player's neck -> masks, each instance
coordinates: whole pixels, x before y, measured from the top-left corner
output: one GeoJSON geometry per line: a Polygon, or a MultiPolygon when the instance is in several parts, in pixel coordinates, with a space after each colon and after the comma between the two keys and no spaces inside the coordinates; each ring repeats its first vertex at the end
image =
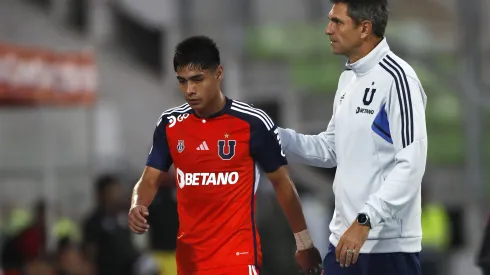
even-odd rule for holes
{"type": "Polygon", "coordinates": [[[226,97],[220,92],[219,96],[214,100],[207,106],[201,110],[194,110],[195,114],[200,117],[204,118],[209,117],[219,112],[225,107],[226,103],[226,97]]]}
{"type": "Polygon", "coordinates": [[[370,37],[370,38],[352,53],[348,55],[349,61],[349,63],[354,63],[366,56],[372,51],[376,48],[376,46],[380,43],[382,39],[380,38],[374,37],[370,37]]]}

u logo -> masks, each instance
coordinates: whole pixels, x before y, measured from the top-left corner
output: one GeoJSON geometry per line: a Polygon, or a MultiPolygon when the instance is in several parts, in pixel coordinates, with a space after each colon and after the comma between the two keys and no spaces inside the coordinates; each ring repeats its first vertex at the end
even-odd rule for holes
{"type": "Polygon", "coordinates": [[[376,91],[376,89],[374,89],[366,88],[365,91],[364,95],[363,100],[364,105],[368,106],[372,101],[375,93],[376,91]],[[369,98],[370,99],[366,99],[368,98],[368,95],[371,90],[371,94],[369,98]]]}
{"type": "Polygon", "coordinates": [[[221,159],[226,160],[230,160],[234,157],[235,153],[236,141],[234,140],[218,140],[218,153],[221,159]],[[225,145],[227,142],[227,146],[225,145]]]}

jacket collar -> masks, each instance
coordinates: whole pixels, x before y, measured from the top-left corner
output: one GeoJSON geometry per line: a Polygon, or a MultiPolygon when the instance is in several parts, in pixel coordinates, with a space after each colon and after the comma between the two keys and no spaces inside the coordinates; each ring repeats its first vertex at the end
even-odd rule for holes
{"type": "Polygon", "coordinates": [[[389,45],[384,37],[379,44],[370,52],[365,56],[357,61],[353,63],[346,62],[346,68],[350,70],[359,75],[365,74],[372,70],[390,51],[389,45]]]}

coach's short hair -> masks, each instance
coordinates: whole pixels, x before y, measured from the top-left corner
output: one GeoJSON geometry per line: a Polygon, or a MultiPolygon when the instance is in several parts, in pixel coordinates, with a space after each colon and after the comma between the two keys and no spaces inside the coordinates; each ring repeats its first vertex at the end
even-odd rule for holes
{"type": "Polygon", "coordinates": [[[197,66],[195,67],[203,70],[208,69],[216,69],[220,64],[220,54],[215,42],[211,38],[204,36],[192,36],[179,43],[176,47],[174,56],[173,60],[174,70],[176,71],[181,68],[188,66],[197,66]]]}
{"type": "Polygon", "coordinates": [[[388,5],[387,0],[331,0],[333,4],[343,3],[347,4],[348,8],[348,15],[353,19],[356,24],[360,24],[361,22],[366,20],[372,22],[373,33],[380,38],[384,37],[385,32],[388,20],[388,5]]]}

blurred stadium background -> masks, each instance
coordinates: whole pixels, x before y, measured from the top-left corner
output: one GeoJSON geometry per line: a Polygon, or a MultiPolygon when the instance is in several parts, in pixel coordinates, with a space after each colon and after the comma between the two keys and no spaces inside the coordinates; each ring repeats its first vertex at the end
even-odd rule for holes
{"type": "MultiPolygon", "coordinates": [[[[0,270],[21,267],[26,274],[93,274],[101,262],[87,257],[88,242],[104,253],[132,263],[133,275],[156,274],[174,274],[170,269],[177,221],[171,181],[161,190],[151,212],[153,219],[151,234],[137,237],[127,234],[124,221],[130,191],[144,165],[155,123],[163,110],[184,102],[178,91],[171,64],[173,47],[182,39],[193,34],[205,34],[216,40],[220,48],[226,76],[224,91],[229,97],[250,102],[266,110],[278,124],[308,133],[316,133],[325,130],[331,115],[332,100],[345,59],[331,54],[327,38],[323,34],[331,4],[326,0],[204,0],[0,0],[0,242],[3,254],[0,270]],[[97,213],[96,179],[106,173],[117,178],[105,177],[105,182],[120,182],[124,193],[119,220],[87,219],[97,213]]],[[[482,0],[391,0],[387,38],[393,51],[411,63],[419,75],[429,99],[427,114],[429,141],[429,161],[424,183],[424,240],[423,267],[427,274],[470,275],[480,274],[476,262],[489,212],[490,161],[490,2],[482,0]]],[[[299,274],[292,258],[294,241],[267,182],[263,182],[259,188],[258,217],[264,252],[264,275],[299,274]]],[[[301,195],[313,237],[324,256],[328,243],[328,225],[333,207],[331,185],[335,171],[292,165],[291,170],[301,195]]],[[[122,265],[105,257],[109,265],[122,265]]]]}

